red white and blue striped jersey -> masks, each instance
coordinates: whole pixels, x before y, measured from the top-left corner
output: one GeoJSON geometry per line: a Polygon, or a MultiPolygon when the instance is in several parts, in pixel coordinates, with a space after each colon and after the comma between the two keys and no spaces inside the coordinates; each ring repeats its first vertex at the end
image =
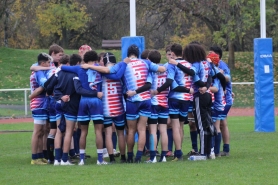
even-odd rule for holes
{"type": "Polygon", "coordinates": [[[109,79],[104,76],[102,78],[102,89],[103,95],[102,99],[103,105],[103,111],[104,117],[116,117],[120,115],[124,114],[123,95],[122,97],[123,92],[122,88],[122,84],[120,80],[113,80],[109,79]]]}
{"type": "MultiPolygon", "coordinates": [[[[168,73],[167,78],[171,79],[174,81],[176,81],[177,85],[173,83],[172,83],[168,98],[171,98],[181,100],[189,101],[192,99],[192,95],[190,93],[176,92],[171,89],[174,89],[178,84],[178,86],[182,86],[188,88],[188,89],[192,87],[192,80],[193,80],[192,76],[189,75],[185,73],[175,65],[169,64],[167,69],[168,71],[168,73]]],[[[186,67],[190,69],[192,68],[192,64],[182,59],[177,59],[176,61],[186,67]]]]}
{"type": "MultiPolygon", "coordinates": [[[[147,60],[143,60],[135,58],[133,58],[127,66],[122,80],[128,92],[129,91],[133,91],[143,86],[147,82],[152,83],[152,79],[151,74],[149,76],[149,72],[156,72],[158,69],[158,65],[155,64],[147,60]]],[[[126,99],[132,102],[138,101],[142,101],[147,100],[151,98],[150,91],[147,91],[140,93],[126,99]]]]}
{"type": "MultiPolygon", "coordinates": [[[[168,108],[168,98],[169,88],[168,88],[156,95],[151,98],[151,104],[154,105],[160,105],[160,106],[168,108]]],[[[166,81],[167,75],[167,71],[163,72],[165,73],[156,72],[152,72],[152,77],[153,81],[152,83],[151,90],[155,90],[163,85],[166,81]]],[[[167,70],[168,64],[168,63],[167,63],[163,65],[167,70]]]]}
{"type": "MultiPolygon", "coordinates": [[[[47,71],[40,71],[34,72],[34,70],[31,74],[30,78],[30,82],[31,94],[35,91],[34,90],[41,86],[47,81],[47,71]]],[[[43,93],[34,98],[30,101],[30,106],[31,110],[40,109],[42,109],[45,101],[45,92],[43,92],[43,93]]]]}

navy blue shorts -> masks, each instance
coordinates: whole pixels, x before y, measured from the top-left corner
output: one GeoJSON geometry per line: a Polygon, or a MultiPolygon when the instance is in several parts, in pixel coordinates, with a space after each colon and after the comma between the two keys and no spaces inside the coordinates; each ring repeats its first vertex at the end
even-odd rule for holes
{"type": "Polygon", "coordinates": [[[66,112],[62,109],[62,106],[61,101],[57,101],[55,105],[56,115],[56,120],[57,120],[61,119],[61,116],[64,115],[65,119],[68,120],[73,121],[77,121],[77,115],[74,115],[70,113],[66,112]]]}
{"type": "Polygon", "coordinates": [[[102,102],[99,98],[95,97],[81,97],[77,119],[77,121],[81,121],[98,120],[103,120],[103,106],[102,102]]]}
{"type": "Polygon", "coordinates": [[[175,99],[169,98],[171,99],[168,99],[169,110],[169,114],[171,118],[178,118],[180,116],[183,116],[181,117],[186,118],[188,114],[188,112],[190,101],[181,100],[175,99]],[[177,116],[172,117],[174,116],[172,115],[177,115],[179,116],[177,117],[177,116]]]}
{"type": "Polygon", "coordinates": [[[113,122],[114,123],[116,128],[118,128],[123,127],[124,129],[125,123],[125,114],[121,114],[123,115],[120,115],[116,117],[104,117],[104,125],[110,125],[111,123],[111,126],[113,122]]]}
{"type": "Polygon", "coordinates": [[[226,104],[224,108],[224,110],[222,114],[222,117],[226,118],[230,109],[232,106],[233,105],[228,105],[226,104]]]}
{"type": "Polygon", "coordinates": [[[48,111],[45,109],[34,109],[36,110],[32,110],[32,116],[34,120],[48,120],[48,111]]]}
{"type": "Polygon", "coordinates": [[[223,118],[222,114],[223,116],[223,111],[219,111],[214,109],[212,109],[212,114],[211,115],[213,122],[216,122],[218,120],[223,120],[226,118],[223,118]]]}
{"type": "Polygon", "coordinates": [[[188,112],[193,112],[193,101],[190,101],[189,105],[188,112]]]}
{"type": "Polygon", "coordinates": [[[126,119],[129,120],[135,120],[139,118],[139,116],[151,117],[151,100],[146,100],[144,101],[135,101],[137,102],[126,101],[126,119]]]}
{"type": "Polygon", "coordinates": [[[56,101],[51,95],[49,98],[49,110],[48,108],[49,112],[49,121],[52,122],[56,122],[56,107],[55,109],[56,105],[56,101]]]}

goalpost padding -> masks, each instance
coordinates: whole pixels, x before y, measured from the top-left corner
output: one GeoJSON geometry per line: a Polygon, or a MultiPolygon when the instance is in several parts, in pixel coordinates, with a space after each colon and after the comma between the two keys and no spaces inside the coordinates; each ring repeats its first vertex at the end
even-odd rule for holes
{"type": "Polygon", "coordinates": [[[144,36],[136,36],[132,37],[122,37],[121,40],[122,45],[121,49],[122,53],[122,60],[127,57],[127,50],[130,45],[134,44],[138,46],[139,50],[139,59],[140,57],[140,56],[143,50],[145,50],[145,40],[144,36]]]}
{"type": "Polygon", "coordinates": [[[255,38],[254,41],[254,68],[255,88],[254,92],[255,96],[255,132],[275,132],[275,114],[274,95],[273,72],[273,55],[272,38],[255,38]]]}

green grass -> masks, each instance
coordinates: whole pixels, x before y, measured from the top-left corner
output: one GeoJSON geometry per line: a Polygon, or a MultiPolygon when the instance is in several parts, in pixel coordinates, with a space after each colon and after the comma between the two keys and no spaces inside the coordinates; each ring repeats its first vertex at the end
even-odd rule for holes
{"type": "MultiPolygon", "coordinates": [[[[87,160],[85,166],[60,166],[56,167],[52,166],[34,166],[30,165],[30,145],[31,133],[23,133],[1,134],[1,139],[0,168],[1,184],[47,184],[51,183],[56,184],[150,184],[277,184],[278,178],[277,173],[278,169],[277,165],[277,143],[278,137],[277,133],[260,133],[254,132],[254,117],[231,117],[228,119],[231,138],[231,156],[219,158],[215,160],[201,161],[187,161],[175,163],[170,162],[153,164],[119,164],[108,166],[96,166],[96,153],[93,130],[91,125],[88,137],[87,152],[93,157],[87,160]]],[[[32,128],[32,123],[19,123],[21,124],[0,125],[0,130],[28,130],[32,128]]],[[[183,152],[185,153],[190,150],[188,126],[185,126],[185,136],[183,147],[183,152]]]]}

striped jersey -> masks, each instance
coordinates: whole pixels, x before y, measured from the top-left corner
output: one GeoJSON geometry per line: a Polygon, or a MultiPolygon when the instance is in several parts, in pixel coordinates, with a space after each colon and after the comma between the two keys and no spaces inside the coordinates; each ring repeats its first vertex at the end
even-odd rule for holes
{"type": "MultiPolygon", "coordinates": [[[[33,71],[30,76],[30,81],[31,95],[34,91],[34,90],[41,86],[45,85],[44,84],[47,80],[47,74],[46,76],[47,71],[39,71],[35,72],[33,71]]],[[[44,92],[39,95],[31,100],[30,102],[30,106],[31,110],[47,108],[45,106],[44,108],[45,100],[45,92],[44,92]]]]}
{"type": "MultiPolygon", "coordinates": [[[[151,98],[151,104],[154,105],[159,105],[163,107],[168,107],[168,98],[169,88],[168,88],[156,95],[151,98]]],[[[165,73],[156,72],[152,72],[152,77],[153,81],[152,83],[151,90],[155,90],[163,85],[166,81],[167,75],[167,71],[163,72],[165,73]]],[[[167,63],[163,65],[167,70],[168,63],[167,63]]]]}
{"type": "Polygon", "coordinates": [[[123,114],[125,111],[124,112],[123,99],[123,95],[122,97],[123,92],[122,88],[122,84],[120,80],[113,80],[109,79],[104,76],[102,78],[102,89],[103,95],[102,99],[103,105],[103,111],[104,117],[116,117],[123,114]]]}
{"type": "MultiPolygon", "coordinates": [[[[156,72],[158,69],[158,65],[155,64],[147,60],[143,60],[135,58],[132,58],[130,62],[129,62],[127,66],[122,80],[125,86],[127,91],[132,91],[136,90],[140,87],[142,87],[147,82],[152,83],[152,77],[150,73],[149,75],[149,71],[152,72],[156,72]]],[[[142,101],[147,100],[151,98],[150,93],[150,91],[147,91],[140,93],[126,99],[132,102],[138,101],[142,101]]]]}
{"type": "MultiPolygon", "coordinates": [[[[192,80],[193,80],[192,76],[189,75],[185,73],[175,65],[169,64],[167,69],[168,75],[167,73],[167,78],[171,79],[177,83],[177,85],[174,84],[176,83],[172,83],[168,98],[171,98],[181,100],[189,101],[192,99],[192,95],[190,93],[176,92],[171,89],[174,89],[178,84],[178,86],[182,86],[188,88],[189,90],[192,86],[192,80]]],[[[192,68],[192,64],[182,59],[177,59],[176,61],[186,67],[190,69],[192,68]]]]}

